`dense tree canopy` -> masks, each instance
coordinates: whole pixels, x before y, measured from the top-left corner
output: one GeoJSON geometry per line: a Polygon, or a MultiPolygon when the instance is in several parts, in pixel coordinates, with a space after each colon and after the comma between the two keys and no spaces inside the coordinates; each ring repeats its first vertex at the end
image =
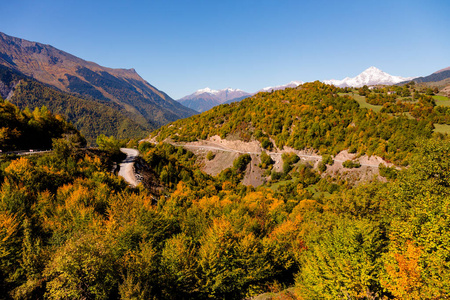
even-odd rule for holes
{"type": "Polygon", "coordinates": [[[40,108],[35,108],[32,113],[29,109],[21,110],[16,106],[0,98],[0,149],[4,151],[32,149],[50,149],[52,144],[52,139],[62,137],[63,134],[73,134],[80,135],[73,125],[65,121],[62,116],[53,114],[44,106],[40,108]]]}

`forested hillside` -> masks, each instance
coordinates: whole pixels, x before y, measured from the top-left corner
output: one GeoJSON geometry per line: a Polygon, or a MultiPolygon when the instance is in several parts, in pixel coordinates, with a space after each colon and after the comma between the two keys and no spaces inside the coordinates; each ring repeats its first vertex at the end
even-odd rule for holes
{"type": "Polygon", "coordinates": [[[45,106],[53,113],[62,115],[78,129],[85,136],[87,141],[90,145],[94,145],[97,136],[103,134],[120,138],[129,138],[142,137],[148,132],[157,127],[149,125],[142,117],[141,125],[134,121],[129,114],[121,106],[109,101],[101,100],[80,98],[75,95],[62,92],[27,77],[22,74],[13,71],[0,65],[0,86],[3,85],[3,89],[0,92],[4,97],[10,96],[9,101],[23,109],[27,107],[31,110],[45,106]]]}
{"type": "Polygon", "coordinates": [[[269,93],[260,93],[250,98],[245,99],[240,102],[216,107],[202,114],[174,122],[154,132],[151,136],[155,136],[161,141],[167,138],[177,141],[192,141],[204,139],[216,135],[225,138],[229,136],[246,141],[253,139],[259,140],[264,148],[269,149],[275,147],[281,148],[286,145],[299,150],[310,148],[317,150],[321,153],[336,154],[341,150],[348,149],[352,153],[356,152],[360,154],[377,155],[400,165],[405,163],[414,147],[413,143],[418,137],[427,138],[431,136],[433,129],[433,120],[425,118],[412,119],[402,114],[394,115],[386,113],[376,113],[370,110],[360,108],[359,104],[349,95],[343,95],[350,89],[342,89],[317,82],[303,84],[300,88],[280,90],[269,93]]]}
{"type": "MultiPolygon", "coordinates": [[[[166,94],[145,81],[134,69],[114,69],[101,66],[93,62],[87,61],[51,46],[10,36],[0,32],[0,66],[25,75],[39,82],[65,92],[73,93],[93,102],[91,106],[98,104],[98,100],[113,103],[111,107],[123,113],[142,128],[154,128],[175,120],[193,115],[195,111],[185,107],[172,99],[166,94]]],[[[126,130],[135,131],[135,124],[125,124],[124,122],[119,126],[118,131],[126,130]],[[124,127],[124,125],[130,125],[131,128],[124,127]]]]}
{"type": "Polygon", "coordinates": [[[101,134],[110,135],[120,138],[134,138],[141,137],[154,128],[149,125],[143,126],[132,120],[124,110],[119,106],[113,103],[108,103],[84,99],[58,91],[31,80],[25,80],[15,87],[14,95],[10,99],[11,102],[22,108],[27,107],[31,109],[45,105],[52,112],[63,115],[84,135],[90,145],[94,145],[96,137],[101,134]]]}

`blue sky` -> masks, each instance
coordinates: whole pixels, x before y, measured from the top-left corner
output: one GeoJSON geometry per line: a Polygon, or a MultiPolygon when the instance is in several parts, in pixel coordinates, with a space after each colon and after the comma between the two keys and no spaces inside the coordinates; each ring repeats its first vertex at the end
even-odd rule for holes
{"type": "Polygon", "coordinates": [[[310,81],[328,79],[341,79],[347,76],[355,76],[370,66],[375,66],[392,75],[409,76],[427,75],[439,69],[450,66],[450,0],[407,1],[385,0],[344,1],[232,0],[125,1],[103,0],[22,0],[3,3],[0,30],[6,34],[51,45],[84,59],[112,68],[134,68],[145,80],[176,99],[205,87],[216,89],[231,87],[253,92],[267,86],[281,85],[294,80],[310,81]]]}

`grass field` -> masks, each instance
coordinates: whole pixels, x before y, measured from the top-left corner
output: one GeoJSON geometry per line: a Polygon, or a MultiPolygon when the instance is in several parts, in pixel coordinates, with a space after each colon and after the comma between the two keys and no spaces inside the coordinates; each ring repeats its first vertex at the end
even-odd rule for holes
{"type": "Polygon", "coordinates": [[[450,125],[440,124],[434,124],[435,127],[434,132],[436,132],[450,134],[450,125]]]}
{"type": "Polygon", "coordinates": [[[449,98],[444,96],[437,95],[432,97],[435,99],[437,107],[438,106],[450,106],[450,100],[449,98]]]}
{"type": "Polygon", "coordinates": [[[357,94],[349,93],[340,93],[339,95],[343,96],[344,95],[348,95],[350,96],[358,102],[361,108],[364,108],[371,109],[375,112],[379,112],[382,108],[383,106],[376,105],[372,105],[367,103],[364,96],[361,96],[357,94]]]}

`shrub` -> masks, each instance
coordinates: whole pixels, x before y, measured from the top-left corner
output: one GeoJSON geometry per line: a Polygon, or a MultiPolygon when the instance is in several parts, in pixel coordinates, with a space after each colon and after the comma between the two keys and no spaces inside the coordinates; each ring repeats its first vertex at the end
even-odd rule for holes
{"type": "Polygon", "coordinates": [[[322,158],[322,163],[326,165],[333,165],[334,162],[331,156],[332,155],[323,155],[322,158]]]}
{"type": "Polygon", "coordinates": [[[283,161],[283,172],[284,174],[288,174],[292,169],[294,164],[298,162],[301,159],[294,153],[283,153],[282,157],[283,161]]]}
{"type": "Polygon", "coordinates": [[[355,162],[351,160],[345,160],[347,161],[343,162],[343,167],[348,168],[357,168],[361,167],[361,164],[359,162],[355,162]]]}
{"type": "Polygon", "coordinates": [[[210,161],[215,158],[215,154],[211,151],[209,151],[206,156],[207,160],[210,161]]]}
{"type": "Polygon", "coordinates": [[[379,166],[379,171],[380,175],[388,179],[395,179],[397,176],[398,171],[394,168],[396,167],[388,167],[383,164],[380,163],[379,166]]]}
{"type": "Polygon", "coordinates": [[[264,151],[261,154],[261,164],[259,165],[262,169],[266,169],[270,167],[270,166],[274,164],[274,162],[270,156],[264,151]]]}
{"type": "Polygon", "coordinates": [[[249,154],[245,154],[240,156],[233,162],[233,167],[236,171],[241,172],[245,171],[246,168],[248,164],[251,160],[251,156],[249,154]]]}
{"type": "Polygon", "coordinates": [[[318,168],[320,172],[325,172],[327,168],[326,164],[322,161],[322,162],[319,163],[318,168]]]}

